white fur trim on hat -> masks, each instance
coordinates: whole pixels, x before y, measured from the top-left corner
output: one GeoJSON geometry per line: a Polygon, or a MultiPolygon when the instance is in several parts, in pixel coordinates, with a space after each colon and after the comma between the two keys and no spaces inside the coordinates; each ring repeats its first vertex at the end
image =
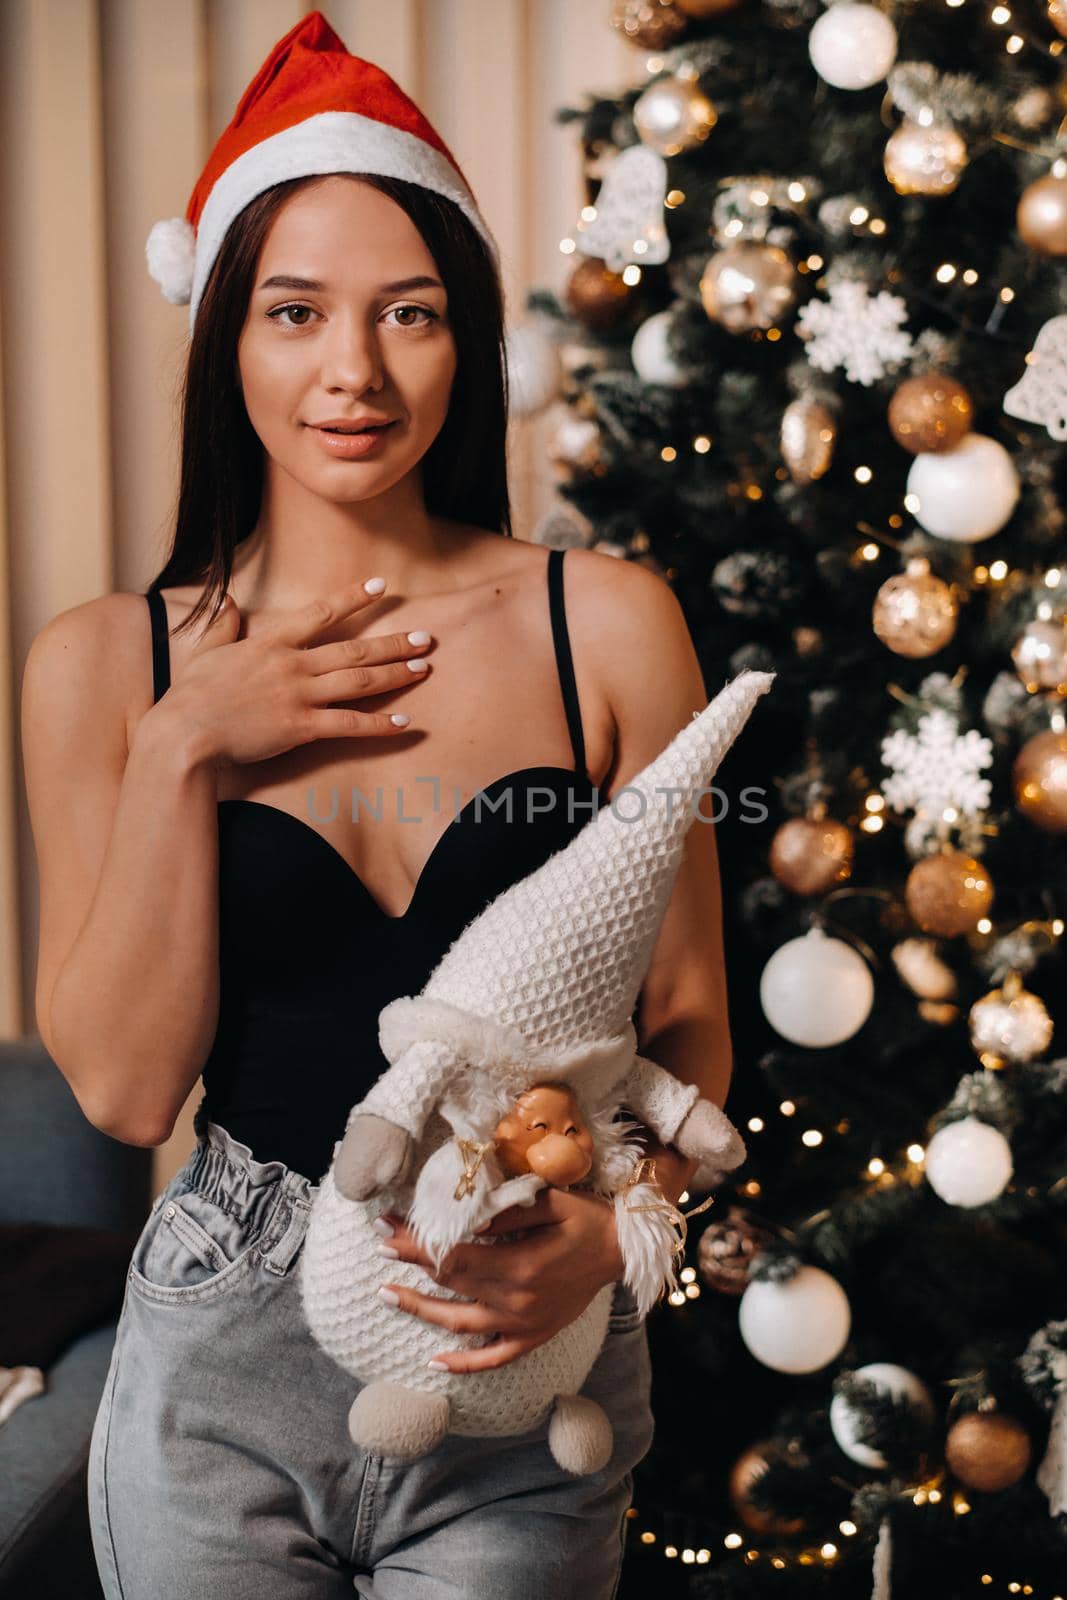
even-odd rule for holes
{"type": "Polygon", "coordinates": [[[257,195],[281,182],[298,177],[345,172],[367,172],[416,182],[454,201],[481,234],[496,262],[500,263],[497,246],[460,174],[449,160],[419,136],[355,112],[323,112],[262,140],[234,160],[214,183],[199,219],[190,302],[190,332],[195,324],[196,310],[213,263],[231,222],[257,195]]]}
{"type": "Polygon", "coordinates": [[[192,225],[182,216],[155,222],[147,238],[145,249],[149,274],[161,287],[165,298],[172,304],[184,304],[189,302],[192,288],[196,243],[196,236],[192,225]]]}

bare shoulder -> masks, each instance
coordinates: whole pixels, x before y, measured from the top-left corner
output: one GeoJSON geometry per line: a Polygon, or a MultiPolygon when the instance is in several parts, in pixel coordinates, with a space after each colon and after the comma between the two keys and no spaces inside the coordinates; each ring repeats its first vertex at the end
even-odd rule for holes
{"type": "Polygon", "coordinates": [[[564,563],[568,616],[582,640],[589,661],[593,664],[599,685],[619,725],[630,715],[640,715],[648,692],[676,703],[680,712],[683,703],[703,704],[704,687],[695,649],[683,609],[668,581],[639,563],[594,550],[575,548],[568,551],[564,563]]]}
{"type": "Polygon", "coordinates": [[[54,717],[91,718],[97,726],[105,722],[114,727],[117,714],[122,713],[122,734],[125,739],[127,711],[133,711],[144,694],[151,698],[150,620],[144,594],[117,592],[87,600],[56,614],[35,634],[26,658],[22,692],[28,716],[38,712],[54,717]]]}

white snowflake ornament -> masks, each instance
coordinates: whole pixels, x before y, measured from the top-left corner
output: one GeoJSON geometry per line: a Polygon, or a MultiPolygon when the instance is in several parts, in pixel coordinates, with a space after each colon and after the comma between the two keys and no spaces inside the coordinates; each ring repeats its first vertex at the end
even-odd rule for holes
{"type": "Polygon", "coordinates": [[[921,715],[916,735],[899,728],[882,740],[882,761],[894,774],[881,786],[887,803],[896,811],[914,810],[918,816],[936,820],[953,811],[965,818],[974,817],[989,805],[991,782],[978,776],[980,770],[992,764],[992,741],[972,729],[960,735],[956,718],[943,708],[935,708],[921,715]]]}
{"type": "Polygon", "coordinates": [[[908,314],[904,299],[883,289],[872,296],[866,284],[857,280],[842,280],[829,287],[827,300],[811,300],[800,309],[797,318],[797,333],[807,344],[806,356],[809,363],[823,372],[843,368],[846,379],[868,386],[885,375],[913,354],[914,344],[911,334],[900,326],[908,314]]]}

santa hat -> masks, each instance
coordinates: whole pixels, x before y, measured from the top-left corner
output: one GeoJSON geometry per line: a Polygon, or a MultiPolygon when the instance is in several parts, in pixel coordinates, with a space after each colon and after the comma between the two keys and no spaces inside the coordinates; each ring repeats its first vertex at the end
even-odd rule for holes
{"type": "Polygon", "coordinates": [[[258,194],[281,182],[297,177],[342,172],[371,173],[412,181],[455,202],[479,232],[499,266],[498,250],[461,170],[448,148],[414,103],[382,68],[351,54],[318,10],[309,13],[276,44],[240,99],[232,119],[219,138],[193,190],[185,215],[155,223],[146,240],[147,269],[171,304],[190,304],[190,332],[214,260],[232,221],[258,194]]]}

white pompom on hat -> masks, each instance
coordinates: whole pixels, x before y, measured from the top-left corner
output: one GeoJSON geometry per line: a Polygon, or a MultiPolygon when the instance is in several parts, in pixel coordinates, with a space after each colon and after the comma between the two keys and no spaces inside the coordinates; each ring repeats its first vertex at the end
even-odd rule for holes
{"type": "Polygon", "coordinates": [[[499,250],[456,160],[417,106],[382,68],[349,53],[320,11],[311,11],[276,44],[245,91],[228,126],[220,136],[191,195],[185,215],[156,222],[146,240],[147,269],[171,304],[189,304],[190,332],[212,266],[231,222],[256,196],[276,184],[298,177],[343,172],[375,174],[409,180],[452,200],[479,231],[499,267],[499,250]]]}

